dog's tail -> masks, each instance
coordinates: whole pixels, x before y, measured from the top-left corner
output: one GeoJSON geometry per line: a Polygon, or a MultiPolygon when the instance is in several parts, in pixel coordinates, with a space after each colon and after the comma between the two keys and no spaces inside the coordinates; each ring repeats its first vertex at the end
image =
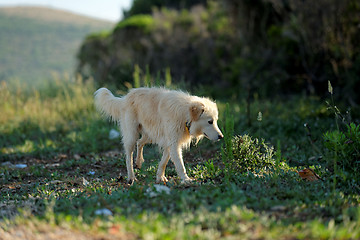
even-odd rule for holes
{"type": "Polygon", "coordinates": [[[120,120],[122,105],[123,99],[114,96],[108,89],[104,88],[99,88],[94,94],[95,102],[95,106],[96,108],[100,113],[114,121],[118,121],[120,120]]]}

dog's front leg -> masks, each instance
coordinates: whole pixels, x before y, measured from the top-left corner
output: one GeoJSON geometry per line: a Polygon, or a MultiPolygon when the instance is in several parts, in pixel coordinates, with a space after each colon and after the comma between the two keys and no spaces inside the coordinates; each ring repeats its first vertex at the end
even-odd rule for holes
{"type": "Polygon", "coordinates": [[[186,173],[186,169],[185,169],[182,157],[182,150],[180,147],[176,146],[172,146],[170,149],[170,156],[175,166],[176,171],[181,180],[182,183],[187,183],[192,181],[192,179],[188,177],[188,176],[186,173]]]}

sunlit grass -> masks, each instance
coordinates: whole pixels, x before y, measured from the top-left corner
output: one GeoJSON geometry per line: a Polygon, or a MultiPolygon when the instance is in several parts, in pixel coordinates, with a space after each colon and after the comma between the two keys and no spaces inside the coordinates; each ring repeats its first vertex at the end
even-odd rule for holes
{"type": "MultiPolygon", "coordinates": [[[[94,236],[114,235],[127,238],[190,239],[254,238],[277,239],[297,239],[358,238],[360,226],[359,195],[348,195],[341,191],[332,193],[329,178],[313,183],[302,181],[296,171],[306,166],[312,167],[322,176],[329,176],[329,170],[321,166],[319,153],[314,151],[303,123],[310,125],[312,137],[318,139],[314,144],[320,151],[323,130],[335,127],[331,116],[324,111],[324,104],[317,99],[293,98],[286,102],[254,99],[251,106],[251,126],[247,126],[246,101],[228,103],[234,123],[234,135],[248,134],[252,138],[263,138],[269,146],[275,146],[282,151],[276,155],[277,161],[275,168],[260,172],[256,169],[242,172],[234,171],[228,181],[224,181],[224,164],[221,160],[220,149],[222,142],[212,143],[204,140],[184,153],[185,165],[190,176],[196,180],[192,186],[181,186],[173,165],[169,163],[166,171],[169,181],[168,185],[172,194],[149,197],[146,191],[154,185],[160,154],[156,148],[147,146],[145,150],[145,162],[143,168],[135,171],[138,181],[132,186],[126,185],[126,169],[124,157],[121,151],[120,139],[109,140],[109,130],[117,126],[101,118],[93,106],[93,93],[96,88],[92,81],[73,80],[55,81],[39,90],[13,83],[1,85],[0,104],[0,131],[0,163],[7,161],[10,165],[0,166],[0,180],[3,187],[0,192],[3,216],[0,222],[0,234],[33,231],[39,234],[66,229],[75,236],[90,233],[94,236]],[[94,211],[105,207],[112,212],[112,216],[97,216],[94,211]],[[28,163],[25,169],[12,168],[11,163],[28,163]],[[262,112],[261,127],[258,123],[258,112],[262,112]],[[116,154],[108,154],[107,150],[114,150],[116,154]]],[[[219,125],[224,131],[226,102],[218,101],[220,116],[219,125]]]]}
{"type": "Polygon", "coordinates": [[[40,88],[32,88],[32,86],[17,82],[9,83],[2,82],[0,92],[0,147],[0,154],[7,158],[13,154],[30,154],[41,155],[63,151],[78,152],[89,150],[102,149],[101,146],[108,145],[105,141],[107,136],[106,131],[112,126],[105,121],[96,112],[93,105],[93,94],[95,90],[94,84],[91,80],[84,82],[80,79],[60,80],[55,80],[40,88]],[[83,145],[87,145],[87,150],[83,145]],[[97,134],[100,132],[105,134],[97,134]]]}
{"type": "Polygon", "coordinates": [[[93,118],[93,108],[92,99],[94,90],[94,84],[90,81],[84,82],[80,79],[77,80],[59,81],[54,80],[49,87],[41,89],[34,89],[25,83],[10,83],[2,82],[0,90],[0,110],[2,114],[0,116],[0,123],[3,129],[13,129],[18,127],[22,122],[35,123],[41,130],[48,131],[54,130],[59,125],[67,125],[71,119],[72,124],[79,124],[83,120],[93,118]]]}

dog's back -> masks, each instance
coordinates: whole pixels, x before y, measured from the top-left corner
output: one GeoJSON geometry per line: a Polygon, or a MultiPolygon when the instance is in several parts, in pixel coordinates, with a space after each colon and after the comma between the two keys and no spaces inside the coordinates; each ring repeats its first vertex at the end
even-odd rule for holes
{"type": "Polygon", "coordinates": [[[130,91],[124,98],[124,104],[126,105],[124,114],[128,115],[128,120],[131,119],[139,124],[141,131],[149,137],[153,143],[156,143],[162,146],[168,141],[173,141],[175,137],[181,135],[175,131],[184,125],[188,117],[187,113],[189,108],[188,102],[190,97],[188,94],[178,91],[173,91],[161,88],[138,88],[130,91]]]}

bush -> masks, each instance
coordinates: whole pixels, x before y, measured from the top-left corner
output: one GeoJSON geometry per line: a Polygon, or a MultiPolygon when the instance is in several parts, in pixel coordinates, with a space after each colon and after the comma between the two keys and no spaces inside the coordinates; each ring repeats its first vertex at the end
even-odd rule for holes
{"type": "Polygon", "coordinates": [[[327,163],[329,167],[333,167],[335,169],[339,169],[340,172],[344,173],[356,178],[360,177],[360,125],[356,125],[354,122],[348,125],[346,131],[340,131],[338,130],[324,133],[324,146],[328,149],[331,156],[327,158],[327,163]],[[336,160],[336,166],[334,166],[334,157],[336,160]]]}
{"type": "Polygon", "coordinates": [[[141,15],[136,15],[122,21],[117,24],[119,25],[116,26],[114,31],[118,31],[119,29],[126,28],[134,28],[141,29],[145,32],[147,33],[151,31],[154,25],[154,20],[152,16],[151,15],[139,14],[141,15]]]}
{"type": "Polygon", "coordinates": [[[123,20],[117,24],[111,35],[106,38],[98,37],[87,38],[83,43],[77,55],[78,63],[77,72],[85,77],[92,76],[99,85],[114,84],[120,89],[126,82],[132,83],[131,79],[133,69],[137,65],[143,70],[148,69],[151,75],[163,75],[164,69],[171,69],[172,78],[179,82],[183,81],[194,87],[200,85],[222,86],[227,84],[219,74],[222,68],[227,67],[229,62],[225,58],[234,52],[234,48],[230,47],[235,40],[233,31],[229,28],[229,20],[224,11],[220,11],[218,5],[214,4],[207,8],[203,7],[196,7],[190,10],[174,11],[176,10],[162,9],[154,10],[152,15],[141,14],[132,16],[123,20]]]}
{"type": "Polygon", "coordinates": [[[115,83],[118,87],[131,80],[131,72],[136,64],[142,69],[148,67],[150,74],[155,75],[167,68],[171,69],[173,79],[178,82],[185,82],[194,89],[202,85],[213,98],[246,96],[250,100],[256,93],[261,97],[275,97],[303,93],[323,96],[325,92],[324,85],[327,79],[333,81],[341,93],[339,97],[354,105],[360,103],[360,98],[356,91],[359,87],[360,61],[358,44],[360,37],[357,27],[360,23],[358,16],[360,6],[356,0],[338,1],[334,0],[304,1],[271,1],[267,0],[255,1],[242,0],[236,1],[206,1],[202,0],[184,1],[136,0],[129,11],[125,12],[126,18],[119,23],[110,36],[105,39],[86,39],[83,43],[78,55],[79,73],[89,72],[99,84],[115,83]],[[200,2],[204,6],[193,6],[200,2]]]}
{"type": "Polygon", "coordinates": [[[264,139],[258,140],[260,139],[250,137],[249,135],[245,135],[241,136],[234,136],[232,139],[232,151],[233,159],[227,159],[227,162],[225,164],[230,172],[237,173],[242,173],[250,171],[252,172],[266,169],[275,166],[275,162],[273,158],[275,156],[275,152],[273,147],[266,144],[264,139]]]}

